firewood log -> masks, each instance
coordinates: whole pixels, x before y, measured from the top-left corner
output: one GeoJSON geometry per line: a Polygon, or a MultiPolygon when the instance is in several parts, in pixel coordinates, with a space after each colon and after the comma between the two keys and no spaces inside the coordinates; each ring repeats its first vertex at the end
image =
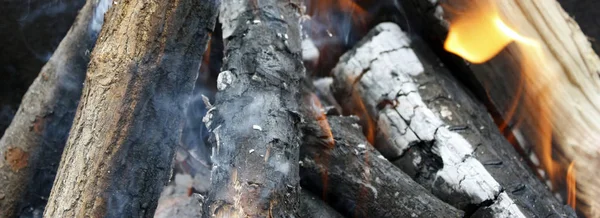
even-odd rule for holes
{"type": "Polygon", "coordinates": [[[501,216],[497,212],[502,211],[511,217],[547,216],[552,214],[571,215],[551,194],[518,157],[518,153],[513,148],[499,133],[483,107],[471,98],[456,81],[451,78],[446,70],[418,39],[412,40],[393,23],[383,23],[373,29],[355,48],[344,55],[334,70],[333,92],[346,113],[366,114],[362,119],[377,125],[374,138],[376,148],[383,150],[382,154],[441,199],[470,214],[481,208],[499,207],[499,210],[486,210],[488,216],[501,216]]]}
{"type": "MultiPolygon", "coordinates": [[[[480,95],[489,98],[492,106],[496,107],[498,114],[513,125],[517,136],[522,135],[520,144],[526,148],[534,150],[537,157],[532,158],[533,163],[546,170],[539,174],[546,175],[554,181],[553,185],[562,184],[556,177],[565,177],[567,166],[574,161],[577,195],[577,209],[590,217],[600,217],[600,175],[596,172],[600,164],[600,133],[600,79],[598,75],[600,71],[600,60],[592,49],[588,40],[577,24],[561,7],[556,1],[521,1],[512,0],[508,1],[494,1],[503,21],[515,31],[537,42],[543,61],[528,61],[527,57],[531,57],[518,45],[513,43],[507,47],[494,58],[481,65],[466,65],[462,58],[448,57],[445,62],[462,71],[465,79],[486,89],[478,91],[480,95]]],[[[423,28],[419,31],[434,45],[440,47],[447,33],[449,23],[443,19],[451,15],[436,1],[403,1],[410,20],[417,21],[414,25],[423,28]]],[[[449,8],[464,8],[463,1],[442,1],[449,8]]]]}
{"type": "Polygon", "coordinates": [[[118,1],[106,14],[106,20],[92,55],[81,99],[44,215],[48,217],[81,217],[85,216],[104,217],[149,217],[154,215],[160,193],[169,176],[174,149],[180,138],[184,106],[192,91],[202,56],[211,30],[216,20],[218,1],[144,1],[118,1]]]}
{"type": "MultiPolygon", "coordinates": [[[[301,148],[301,159],[300,168],[301,182],[303,186],[315,193],[322,193],[322,198],[347,217],[461,217],[463,212],[439,200],[428,191],[415,182],[407,175],[393,165],[376,151],[361,133],[361,128],[357,123],[357,117],[327,116],[335,141],[333,148],[313,143],[303,144],[301,148]]],[[[310,131],[305,137],[313,137],[311,133],[320,131],[310,131]]],[[[315,140],[304,140],[310,142],[315,140]]]]}
{"type": "Polygon", "coordinates": [[[300,190],[300,206],[298,210],[299,216],[302,218],[342,218],[344,217],[324,202],[318,197],[310,192],[304,189],[300,190]]]}
{"type": "Polygon", "coordinates": [[[250,1],[234,0],[226,0],[221,4],[220,19],[223,29],[223,36],[225,47],[225,60],[220,74],[217,79],[217,92],[214,105],[208,112],[204,121],[210,133],[209,140],[213,148],[212,160],[213,164],[211,187],[204,212],[207,217],[268,217],[293,217],[297,213],[299,184],[298,167],[298,151],[300,142],[298,106],[300,81],[305,73],[301,58],[301,45],[298,2],[285,0],[250,1]]]}
{"type": "Polygon", "coordinates": [[[89,53],[94,45],[103,21],[103,15],[112,2],[108,0],[101,1],[89,0],[80,13],[76,21],[48,62],[44,67],[25,95],[18,112],[0,141],[0,196],[0,217],[12,217],[36,211],[41,214],[45,206],[46,200],[50,193],[58,165],[77,107],[89,59],[89,53]]]}
{"type": "Polygon", "coordinates": [[[1,19],[0,20],[0,135],[4,134],[16,112],[24,95],[43,67],[49,59],[67,33],[74,22],[78,12],[85,4],[86,0],[32,0],[28,1],[5,1],[0,8],[1,19]]]}

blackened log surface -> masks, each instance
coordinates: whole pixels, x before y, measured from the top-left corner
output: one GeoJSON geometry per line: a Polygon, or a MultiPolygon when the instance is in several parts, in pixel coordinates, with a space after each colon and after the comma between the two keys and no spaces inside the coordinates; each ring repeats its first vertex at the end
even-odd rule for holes
{"type": "Polygon", "coordinates": [[[294,217],[298,206],[298,152],[300,141],[298,106],[300,81],[305,72],[301,61],[300,32],[298,23],[299,15],[298,1],[284,0],[248,1],[242,0],[227,0],[222,3],[220,20],[223,26],[223,36],[225,40],[225,61],[217,81],[218,90],[214,107],[207,114],[205,122],[211,134],[209,140],[213,147],[212,159],[213,163],[211,190],[207,200],[205,212],[206,217],[228,217],[232,216],[249,217],[294,217]]]}
{"type": "Polygon", "coordinates": [[[78,11],[84,6],[85,0],[29,0],[27,1],[3,1],[0,10],[0,135],[2,135],[16,113],[23,96],[40,71],[57,47],[73,23],[78,11]]]}
{"type": "Polygon", "coordinates": [[[343,216],[336,211],[315,195],[304,189],[300,193],[300,206],[298,210],[299,217],[304,218],[343,218],[343,216]]]}
{"type": "Polygon", "coordinates": [[[89,59],[89,53],[94,45],[102,24],[104,13],[112,2],[108,0],[89,0],[80,13],[73,26],[48,62],[44,67],[25,95],[17,114],[0,141],[0,217],[25,216],[34,212],[41,214],[44,208],[52,186],[58,165],[77,107],[89,59]]]}
{"type": "Polygon", "coordinates": [[[106,15],[106,21],[93,52],[80,103],[75,117],[44,216],[51,217],[152,217],[154,213],[159,195],[169,176],[175,146],[180,141],[183,110],[191,92],[208,38],[216,20],[217,1],[172,0],[168,1],[152,1],[131,0],[115,3],[106,15]]]}
{"type": "MultiPolygon", "coordinates": [[[[338,100],[347,113],[355,113],[355,104],[347,104],[353,100],[362,102],[373,120],[377,121],[378,127],[376,148],[390,148],[385,155],[417,181],[436,195],[447,202],[471,213],[482,207],[496,205],[512,217],[557,215],[561,216],[572,215],[572,211],[566,210],[551,194],[526,165],[514,149],[500,134],[484,108],[480,105],[455,81],[421,41],[417,39],[410,40],[395,24],[387,23],[378,26],[354,49],[343,56],[334,71],[336,77],[333,88],[338,100]]],[[[499,210],[487,210],[491,213],[499,210]]]]}
{"type": "Polygon", "coordinates": [[[415,182],[407,175],[401,171],[387,160],[369,144],[363,135],[355,117],[329,116],[328,120],[335,139],[335,147],[329,148],[313,144],[304,144],[301,148],[301,173],[303,187],[310,189],[316,193],[322,193],[324,200],[348,217],[461,217],[463,212],[443,202],[435,197],[427,190],[415,182]]]}

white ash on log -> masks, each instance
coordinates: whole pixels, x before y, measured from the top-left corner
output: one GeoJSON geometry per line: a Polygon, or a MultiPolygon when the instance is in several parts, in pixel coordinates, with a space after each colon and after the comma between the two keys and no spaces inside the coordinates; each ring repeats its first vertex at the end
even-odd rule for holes
{"type": "MultiPolygon", "coordinates": [[[[325,147],[320,144],[303,144],[301,148],[301,156],[300,171],[302,186],[316,193],[322,193],[324,200],[348,217],[462,217],[463,212],[438,199],[387,160],[376,151],[361,133],[361,128],[357,123],[357,117],[327,116],[335,141],[334,147],[325,147]]],[[[308,133],[306,137],[312,137],[308,133]]]]}
{"type": "Polygon", "coordinates": [[[346,53],[333,71],[335,78],[333,89],[337,99],[347,113],[355,113],[357,105],[363,104],[368,116],[363,119],[373,119],[377,126],[376,143],[375,147],[382,150],[384,155],[438,197],[470,214],[479,209],[488,216],[503,216],[495,210],[482,210],[488,207],[500,207],[512,217],[545,216],[550,215],[573,216],[572,212],[559,203],[519,158],[519,154],[511,146],[498,132],[485,110],[466,93],[418,40],[412,41],[394,23],[383,23],[376,27],[352,50],[346,53]]]}
{"type": "Polygon", "coordinates": [[[89,60],[89,52],[92,50],[103,22],[104,13],[113,2],[109,0],[89,0],[80,12],[75,22],[54,53],[24,96],[18,111],[11,124],[0,140],[0,182],[0,217],[7,217],[24,216],[35,211],[41,213],[44,208],[52,187],[60,159],[78,104],[89,60]]]}
{"type": "MultiPolygon", "coordinates": [[[[461,69],[472,83],[485,87],[486,90],[479,90],[481,96],[488,97],[501,116],[515,125],[517,135],[528,136],[521,138],[520,144],[535,151],[537,157],[532,158],[533,163],[546,170],[540,174],[547,175],[556,182],[556,177],[564,177],[567,166],[574,161],[575,165],[577,192],[577,209],[588,217],[600,217],[600,193],[599,176],[596,172],[600,164],[600,147],[597,143],[600,139],[600,79],[598,75],[600,71],[600,60],[591,48],[590,43],[576,22],[554,0],[540,1],[511,1],[493,1],[505,23],[515,31],[537,42],[543,61],[527,61],[531,54],[514,43],[508,46],[494,58],[481,65],[466,65],[463,60],[454,56],[447,58],[446,63],[461,69]]],[[[440,1],[418,1],[403,1],[409,20],[417,22],[415,26],[422,27],[421,33],[434,45],[440,47],[447,34],[449,24],[444,18],[450,14],[440,5],[440,1]]],[[[465,8],[469,3],[454,1],[443,1],[449,8],[465,8]]]]}
{"type": "Polygon", "coordinates": [[[217,81],[217,92],[214,105],[208,112],[204,120],[210,134],[209,140],[213,148],[212,159],[213,165],[211,186],[204,212],[206,217],[258,216],[292,217],[297,215],[299,186],[298,165],[298,151],[300,142],[298,106],[300,81],[305,73],[301,58],[301,45],[298,1],[280,0],[254,1],[224,0],[221,6],[220,18],[223,28],[223,36],[225,47],[225,60],[217,81]]]}
{"type": "Polygon", "coordinates": [[[192,91],[209,34],[216,21],[218,1],[171,0],[167,1],[151,1],[132,0],[117,2],[106,14],[106,20],[92,54],[82,96],[44,215],[48,217],[82,217],[86,216],[103,217],[149,217],[154,215],[160,193],[169,176],[174,149],[180,139],[184,106],[192,91]]]}

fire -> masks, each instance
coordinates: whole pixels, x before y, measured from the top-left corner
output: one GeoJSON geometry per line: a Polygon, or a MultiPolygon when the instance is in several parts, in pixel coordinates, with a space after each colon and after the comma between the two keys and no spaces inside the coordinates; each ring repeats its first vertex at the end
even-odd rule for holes
{"type": "Polygon", "coordinates": [[[503,22],[494,4],[489,3],[473,2],[475,8],[462,13],[452,20],[444,47],[448,51],[458,55],[471,62],[477,64],[485,62],[495,56],[509,44],[514,41],[527,45],[535,47],[540,47],[536,41],[520,35],[503,22]]]}
{"type": "MultiPolygon", "coordinates": [[[[575,209],[576,203],[576,186],[574,161],[566,168],[553,158],[552,143],[552,120],[553,116],[551,108],[554,103],[552,99],[553,91],[556,87],[552,86],[556,72],[548,67],[547,61],[543,54],[544,49],[538,41],[524,36],[509,26],[502,18],[495,1],[489,0],[480,1],[468,1],[460,6],[467,6],[466,10],[457,11],[448,7],[446,11],[453,11],[453,16],[450,20],[449,32],[444,45],[445,50],[460,56],[470,62],[477,64],[483,63],[494,57],[508,46],[512,44],[517,47],[522,55],[521,76],[515,98],[504,115],[506,119],[510,120],[519,106],[531,113],[532,117],[527,122],[536,127],[535,130],[530,130],[533,141],[537,143],[534,147],[535,152],[541,159],[541,163],[553,185],[556,185],[560,174],[567,171],[565,177],[568,195],[568,204],[575,209]]],[[[502,123],[500,128],[505,128],[506,123],[502,123]]],[[[519,124],[523,121],[518,117],[519,124]]]]}

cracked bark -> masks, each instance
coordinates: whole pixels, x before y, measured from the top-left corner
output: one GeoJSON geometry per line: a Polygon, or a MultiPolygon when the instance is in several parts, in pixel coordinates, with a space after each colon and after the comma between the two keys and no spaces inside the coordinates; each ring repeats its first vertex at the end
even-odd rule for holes
{"type": "MultiPolygon", "coordinates": [[[[378,26],[352,50],[343,56],[334,71],[335,78],[333,86],[333,92],[347,114],[366,114],[365,119],[371,119],[377,126],[375,145],[384,155],[439,198],[465,211],[469,215],[482,208],[494,205],[510,212],[511,216],[545,216],[551,214],[562,216],[574,216],[571,210],[559,203],[519,158],[519,154],[513,148],[500,134],[484,108],[480,105],[453,79],[422,42],[417,39],[410,40],[395,24],[386,23],[378,26]],[[355,83],[355,77],[366,68],[370,69],[355,83]],[[364,104],[364,113],[354,106],[364,104]],[[502,202],[494,202],[500,195],[505,196],[502,202]],[[376,58],[382,61],[374,63],[370,61],[376,58]],[[382,51],[395,51],[383,55],[382,51]],[[516,191],[514,187],[523,187],[516,191]],[[386,101],[391,103],[380,104],[386,101]]],[[[494,213],[498,210],[487,210],[479,213],[494,213]]],[[[492,216],[498,214],[486,214],[492,216]]]]}
{"type": "Polygon", "coordinates": [[[0,217],[26,216],[32,213],[39,213],[43,210],[52,187],[58,165],[77,107],[89,59],[89,52],[93,47],[99,32],[104,10],[112,2],[108,1],[89,0],[80,12],[74,24],[48,62],[44,67],[25,95],[16,115],[0,141],[0,196],[0,217]],[[92,26],[95,22],[100,24],[92,26]]]}
{"type": "Polygon", "coordinates": [[[225,61],[217,80],[217,92],[214,105],[207,114],[205,121],[210,133],[209,140],[213,148],[212,160],[213,164],[211,188],[204,212],[206,217],[229,217],[233,216],[246,217],[290,217],[297,216],[299,186],[298,167],[298,151],[300,142],[298,106],[300,82],[305,73],[301,58],[301,42],[299,24],[299,2],[284,0],[251,1],[227,0],[222,3],[220,20],[222,24],[225,47],[225,61]]]}
{"type": "MultiPolygon", "coordinates": [[[[509,45],[494,58],[482,65],[468,65],[460,58],[443,52],[442,45],[446,35],[448,24],[443,19],[446,15],[444,8],[430,1],[403,1],[402,3],[413,26],[436,49],[446,64],[461,73],[460,77],[472,87],[477,87],[474,92],[489,105],[499,126],[510,126],[505,134],[516,137],[534,166],[547,170],[538,174],[559,177],[552,185],[555,189],[563,185],[567,167],[573,161],[586,164],[575,164],[577,187],[577,208],[587,216],[596,217],[600,215],[600,187],[597,182],[600,176],[595,172],[600,165],[600,147],[598,146],[600,126],[600,79],[598,75],[600,71],[600,60],[591,47],[590,43],[578,25],[561,7],[557,1],[504,1],[496,2],[501,14],[505,22],[516,31],[540,43],[544,61],[527,61],[527,55],[515,45],[509,45]],[[552,143],[552,151],[543,147],[552,143]],[[554,157],[553,163],[545,156],[554,157]],[[542,92],[536,89],[541,86],[542,92]]],[[[462,1],[446,1],[449,7],[454,7],[462,1]]],[[[586,2],[578,2],[580,6],[586,2]]]]}
{"type": "Polygon", "coordinates": [[[192,90],[209,34],[216,21],[216,1],[148,1],[130,0],[117,2],[106,15],[107,22],[101,32],[91,58],[81,100],[70,133],[44,215],[48,217],[64,217],[103,216],[151,217],[154,213],[159,195],[169,175],[174,148],[180,139],[183,109],[192,90]]]}
{"type": "MultiPolygon", "coordinates": [[[[335,139],[335,145],[328,147],[318,143],[304,143],[301,148],[301,156],[300,171],[302,186],[316,193],[322,193],[322,198],[347,217],[462,217],[463,212],[438,199],[427,190],[415,182],[408,176],[378,153],[361,133],[361,129],[357,122],[357,117],[327,116],[328,121],[335,139]]],[[[322,131],[317,129],[309,131],[305,129],[306,137],[315,137],[312,133],[322,131]]],[[[315,140],[304,140],[310,142],[315,140]]],[[[320,125],[311,125],[315,127],[320,125]]]]}

